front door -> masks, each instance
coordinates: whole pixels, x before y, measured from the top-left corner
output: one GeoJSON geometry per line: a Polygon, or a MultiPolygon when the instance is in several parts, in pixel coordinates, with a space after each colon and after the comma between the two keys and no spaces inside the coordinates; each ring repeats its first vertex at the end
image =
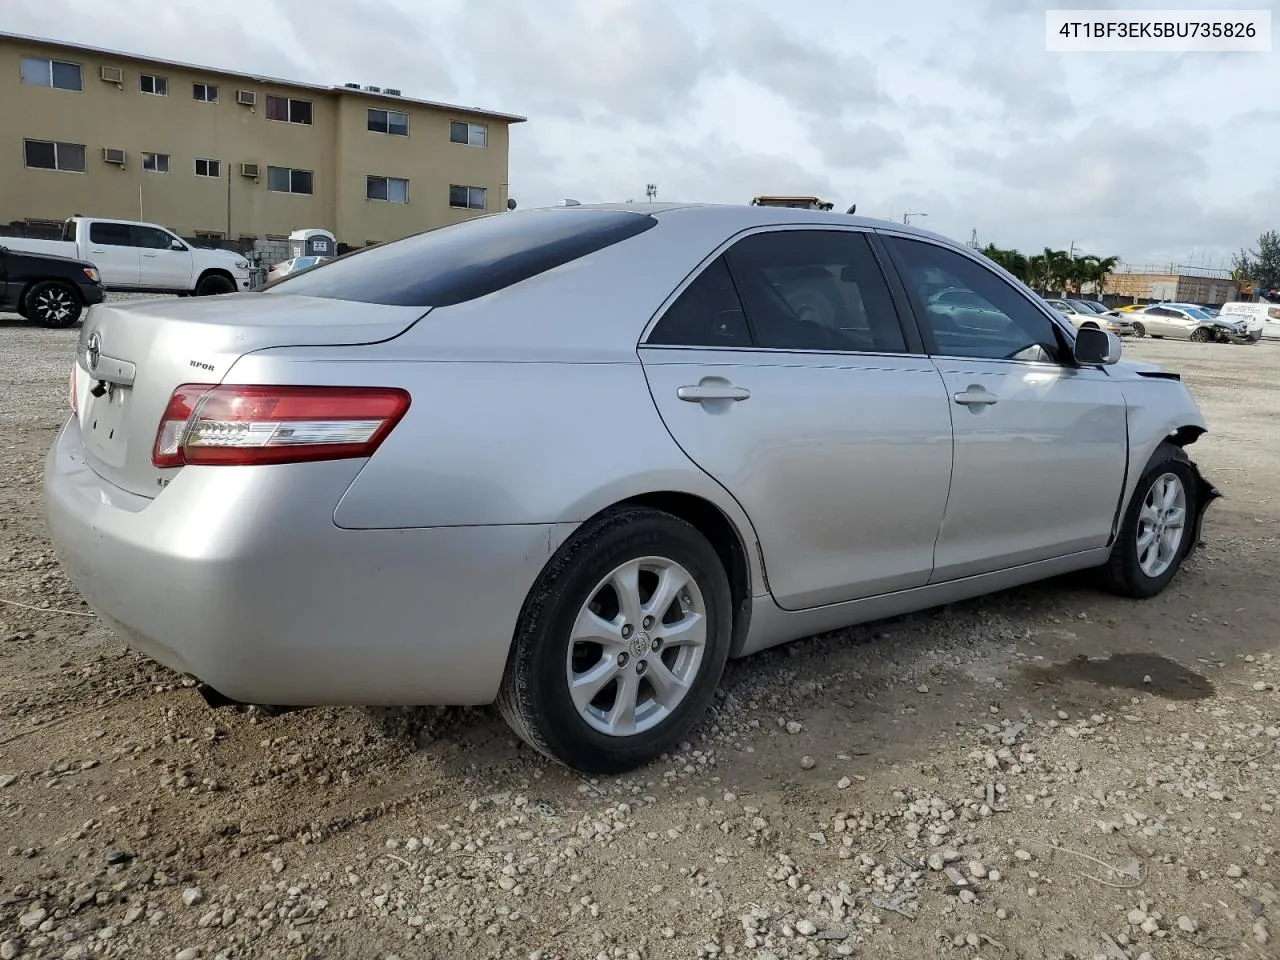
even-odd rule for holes
{"type": "Polygon", "coordinates": [[[192,287],[192,255],[185,243],[166,231],[153,227],[137,225],[133,227],[134,237],[140,253],[140,285],[147,288],[169,290],[186,290],[192,287]],[[175,249],[175,242],[183,248],[175,249]]]}
{"type": "Polygon", "coordinates": [[[98,269],[104,284],[109,287],[135,287],[139,285],[140,266],[139,251],[135,245],[130,224],[108,221],[90,221],[88,228],[88,258],[98,269]]]}
{"type": "Polygon", "coordinates": [[[954,426],[955,450],[950,494],[935,553],[934,582],[947,581],[1102,547],[1108,543],[1125,475],[1127,456],[1127,414],[1121,387],[1101,368],[1078,368],[1070,358],[1067,337],[1031,299],[975,258],[931,242],[896,236],[885,237],[905,282],[935,364],[945,382],[954,426]],[[929,298],[939,283],[968,290],[979,303],[968,319],[937,308],[929,298]]]}
{"type": "Polygon", "coordinates": [[[673,301],[639,349],[653,397],[666,426],[688,456],[739,500],[754,525],[773,597],[784,609],[802,609],[925,585],[933,567],[933,547],[945,506],[951,466],[950,406],[939,376],[926,356],[909,351],[885,280],[864,233],[844,230],[787,229],[749,234],[712,262],[673,301]]]}

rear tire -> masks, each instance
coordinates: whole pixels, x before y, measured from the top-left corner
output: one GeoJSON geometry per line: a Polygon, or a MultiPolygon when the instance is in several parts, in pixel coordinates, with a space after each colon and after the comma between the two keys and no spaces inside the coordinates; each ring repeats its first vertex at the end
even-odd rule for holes
{"type": "Polygon", "coordinates": [[[1193,546],[1198,512],[1196,475],[1184,450],[1166,441],[1156,450],[1136,487],[1108,561],[1099,571],[1105,588],[1119,595],[1140,599],[1150,598],[1163,591],[1175,576],[1193,546]]]}
{"type": "Polygon", "coordinates": [[[31,286],[24,297],[24,315],[43,327],[55,329],[73,326],[79,319],[83,311],[83,302],[77,290],[68,282],[57,280],[40,281],[31,286]]]}
{"type": "Polygon", "coordinates": [[[235,292],[236,288],[234,282],[226,276],[219,274],[211,274],[203,277],[199,280],[195,292],[195,296],[209,296],[226,294],[235,292]]]}
{"type": "Polygon", "coordinates": [[[525,601],[496,706],[519,737],[540,753],[587,774],[615,774],[632,770],[656,758],[680,740],[706,710],[721,677],[729,649],[733,609],[728,577],[713,547],[694,526],[669,514],[646,508],[622,508],[589,521],[556,552],[525,601]]]}

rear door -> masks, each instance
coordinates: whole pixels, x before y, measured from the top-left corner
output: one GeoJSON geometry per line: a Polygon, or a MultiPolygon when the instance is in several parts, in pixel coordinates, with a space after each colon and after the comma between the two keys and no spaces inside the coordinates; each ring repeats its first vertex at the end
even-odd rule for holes
{"type": "Polygon", "coordinates": [[[950,493],[936,548],[933,582],[957,579],[1103,547],[1108,543],[1125,476],[1128,449],[1126,405],[1120,385],[1101,368],[1078,368],[1069,357],[1067,336],[1033,300],[973,256],[927,240],[899,235],[885,237],[937,368],[945,382],[954,429],[954,457],[950,493]],[[951,315],[930,306],[926,292],[941,281],[966,290],[983,303],[983,324],[957,324],[951,315]]]}
{"type": "Polygon", "coordinates": [[[132,225],[132,234],[140,255],[140,285],[147,288],[186,290],[192,288],[192,253],[185,243],[169,232],[150,226],[132,225]],[[181,250],[173,248],[175,243],[181,245],[181,250]]]}
{"type": "Polygon", "coordinates": [[[96,265],[106,286],[135,287],[139,285],[140,269],[140,258],[130,223],[96,220],[88,223],[87,237],[82,238],[81,243],[87,241],[88,253],[86,258],[96,265]]]}
{"type": "Polygon", "coordinates": [[[907,339],[867,235],[856,231],[796,228],[757,231],[738,240],[704,266],[669,303],[639,349],[652,394],[666,426],[688,456],[736,497],[754,523],[774,600],[785,609],[803,609],[927,584],[951,475],[950,406],[936,369],[907,339]]]}

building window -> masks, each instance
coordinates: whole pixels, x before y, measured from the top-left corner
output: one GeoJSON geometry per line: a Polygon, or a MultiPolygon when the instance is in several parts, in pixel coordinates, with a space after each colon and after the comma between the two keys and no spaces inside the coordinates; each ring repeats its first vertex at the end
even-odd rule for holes
{"type": "Polygon", "coordinates": [[[268,166],[267,175],[267,190],[275,192],[310,195],[313,193],[313,171],[268,166]]]}
{"type": "Polygon", "coordinates": [[[61,142],[54,142],[26,139],[24,143],[25,166],[32,168],[84,173],[86,169],[86,145],[61,142]]]}
{"type": "Polygon", "coordinates": [[[218,102],[218,86],[214,84],[200,83],[193,83],[193,99],[203,102],[214,103],[218,102]]]}
{"type": "Polygon", "coordinates": [[[450,192],[449,201],[450,207],[481,210],[485,209],[487,188],[458,185],[450,185],[450,192]]]}
{"type": "MultiPolygon", "coordinates": [[[[201,230],[197,229],[194,233],[197,240],[210,241],[221,241],[225,239],[225,234],[221,231],[201,230]]],[[[215,163],[218,161],[212,161],[215,163]]]]}
{"type": "Polygon", "coordinates": [[[312,124],[312,101],[301,100],[269,95],[266,99],[266,116],[268,120],[308,125],[312,124]]]}
{"type": "Polygon", "coordinates": [[[408,181],[403,179],[375,176],[367,176],[366,199],[404,204],[408,203],[407,196],[408,181]]]}
{"type": "Polygon", "coordinates": [[[142,160],[142,169],[147,172],[168,173],[170,156],[168,154],[150,153],[145,152],[141,154],[142,160]]]}
{"type": "Polygon", "coordinates": [[[23,58],[21,62],[21,77],[24,84],[78,91],[82,91],[82,68],[78,63],[40,58],[23,58]]]}
{"type": "Polygon", "coordinates": [[[450,142],[482,147],[486,146],[487,140],[487,126],[483,124],[458,121],[450,121],[450,142]]]}
{"type": "Polygon", "coordinates": [[[195,175],[199,177],[213,178],[216,179],[220,177],[220,161],[216,159],[195,158],[195,175]]]}
{"type": "Polygon", "coordinates": [[[160,96],[167,96],[168,90],[168,81],[166,77],[143,74],[139,76],[140,86],[140,90],[142,93],[160,96]]]}
{"type": "Polygon", "coordinates": [[[374,132],[402,136],[408,136],[408,115],[404,112],[370,108],[367,112],[367,127],[369,131],[374,132]]]}

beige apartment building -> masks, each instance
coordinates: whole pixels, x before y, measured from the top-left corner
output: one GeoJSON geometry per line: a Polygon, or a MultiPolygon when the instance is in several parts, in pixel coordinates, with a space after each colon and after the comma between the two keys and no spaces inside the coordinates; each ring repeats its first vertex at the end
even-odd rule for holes
{"type": "Polygon", "coordinates": [[[339,242],[353,247],[384,241],[508,207],[509,126],[525,117],[404,97],[399,90],[354,83],[326,86],[278,80],[0,32],[0,224],[29,231],[76,214],[158,222],[186,237],[246,242],[282,239],[295,229],[318,227],[332,231],[339,242]]]}

